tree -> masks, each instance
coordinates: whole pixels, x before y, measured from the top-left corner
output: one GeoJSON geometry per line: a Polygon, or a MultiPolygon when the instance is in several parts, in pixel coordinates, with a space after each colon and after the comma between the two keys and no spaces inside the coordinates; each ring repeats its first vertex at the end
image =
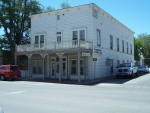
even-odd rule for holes
{"type": "MultiPolygon", "coordinates": [[[[8,41],[8,42],[10,46],[11,57],[14,59],[15,45],[20,45],[24,39],[28,34],[27,34],[29,31],[31,25],[29,24],[31,23],[30,18],[29,16],[33,14],[41,13],[41,8],[39,2],[38,2],[35,0],[0,0],[0,27],[3,27],[4,29],[5,36],[8,41]]],[[[14,61],[11,63],[14,63],[15,60],[11,60],[14,61]]]]}
{"type": "Polygon", "coordinates": [[[144,55],[145,57],[146,51],[146,46],[145,45],[141,40],[134,38],[134,59],[138,61],[141,59],[140,55],[144,55]]]}
{"type": "Polygon", "coordinates": [[[149,35],[145,33],[138,35],[138,37],[137,38],[144,43],[146,48],[144,57],[145,57],[144,61],[145,65],[149,65],[150,67],[150,33],[149,35]]]}
{"type": "Polygon", "coordinates": [[[60,6],[61,6],[62,9],[70,8],[71,7],[68,2],[68,0],[66,2],[62,2],[60,6]]]}

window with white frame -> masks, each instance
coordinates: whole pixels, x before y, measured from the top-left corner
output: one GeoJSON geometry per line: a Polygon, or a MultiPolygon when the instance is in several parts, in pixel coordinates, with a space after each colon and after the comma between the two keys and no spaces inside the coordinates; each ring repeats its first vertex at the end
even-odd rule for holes
{"type": "Polygon", "coordinates": [[[113,37],[114,36],[110,35],[110,49],[113,49],[113,37]]]}
{"type": "Polygon", "coordinates": [[[117,51],[119,51],[119,38],[117,38],[117,51]]]}
{"type": "Polygon", "coordinates": [[[126,42],[127,52],[128,54],[128,42],[126,42]]]}
{"type": "Polygon", "coordinates": [[[62,36],[62,32],[60,31],[58,32],[56,32],[57,42],[61,42],[62,36]]]}
{"type": "Polygon", "coordinates": [[[130,44],[130,54],[132,54],[132,44],[130,44]]]}
{"type": "Polygon", "coordinates": [[[44,34],[38,34],[40,35],[35,35],[35,47],[43,47],[44,39],[44,34]]]}
{"type": "Polygon", "coordinates": [[[97,46],[101,46],[101,32],[98,28],[97,31],[97,46]]]}
{"type": "Polygon", "coordinates": [[[124,52],[124,41],[122,39],[122,52],[124,52]]]}
{"type": "Polygon", "coordinates": [[[79,40],[77,39],[85,41],[86,39],[86,30],[84,29],[79,29],[77,30],[73,30],[72,33],[72,40],[79,40]]]}
{"type": "MultiPolygon", "coordinates": [[[[77,74],[77,60],[75,59],[71,59],[71,74],[77,74]]],[[[80,74],[83,75],[84,75],[84,60],[82,59],[80,59],[80,74]]]]}

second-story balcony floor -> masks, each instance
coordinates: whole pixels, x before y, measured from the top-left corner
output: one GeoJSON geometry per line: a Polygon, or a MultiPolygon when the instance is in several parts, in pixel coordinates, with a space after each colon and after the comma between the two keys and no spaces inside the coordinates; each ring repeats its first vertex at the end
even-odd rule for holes
{"type": "Polygon", "coordinates": [[[44,53],[54,53],[59,52],[57,53],[62,52],[69,53],[81,51],[90,52],[92,52],[93,48],[93,44],[91,42],[79,40],[72,40],[68,41],[55,42],[43,43],[36,43],[32,44],[20,45],[16,45],[16,49],[15,54],[21,55],[26,54],[40,54],[41,52],[44,53]]]}

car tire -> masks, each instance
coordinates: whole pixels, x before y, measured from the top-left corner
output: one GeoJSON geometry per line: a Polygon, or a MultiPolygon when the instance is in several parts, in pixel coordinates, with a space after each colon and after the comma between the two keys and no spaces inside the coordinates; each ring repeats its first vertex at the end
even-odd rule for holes
{"type": "Polygon", "coordinates": [[[0,75],[0,78],[3,82],[5,80],[5,76],[4,75],[0,75]]]}
{"type": "Polygon", "coordinates": [[[137,71],[136,74],[137,78],[139,76],[137,71]]]}
{"type": "Polygon", "coordinates": [[[134,78],[134,73],[132,71],[131,78],[134,78]]]}
{"type": "Polygon", "coordinates": [[[119,79],[119,75],[116,75],[116,79],[119,79]]]}

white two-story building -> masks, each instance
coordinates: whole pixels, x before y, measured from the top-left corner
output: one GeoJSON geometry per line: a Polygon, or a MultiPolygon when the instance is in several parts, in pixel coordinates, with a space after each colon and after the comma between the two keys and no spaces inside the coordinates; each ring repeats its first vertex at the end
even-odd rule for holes
{"type": "Polygon", "coordinates": [[[115,75],[116,66],[123,62],[134,62],[134,32],[120,22],[112,16],[96,5],[92,3],[92,4],[83,5],[70,8],[57,10],[45,13],[33,15],[31,17],[31,43],[26,45],[16,45],[16,50],[15,55],[28,55],[28,66],[29,74],[31,78],[39,78],[43,79],[46,78],[57,79],[60,81],[63,79],[78,80],[79,83],[82,80],[90,80],[98,78],[103,78],[111,75],[115,75]]]}

